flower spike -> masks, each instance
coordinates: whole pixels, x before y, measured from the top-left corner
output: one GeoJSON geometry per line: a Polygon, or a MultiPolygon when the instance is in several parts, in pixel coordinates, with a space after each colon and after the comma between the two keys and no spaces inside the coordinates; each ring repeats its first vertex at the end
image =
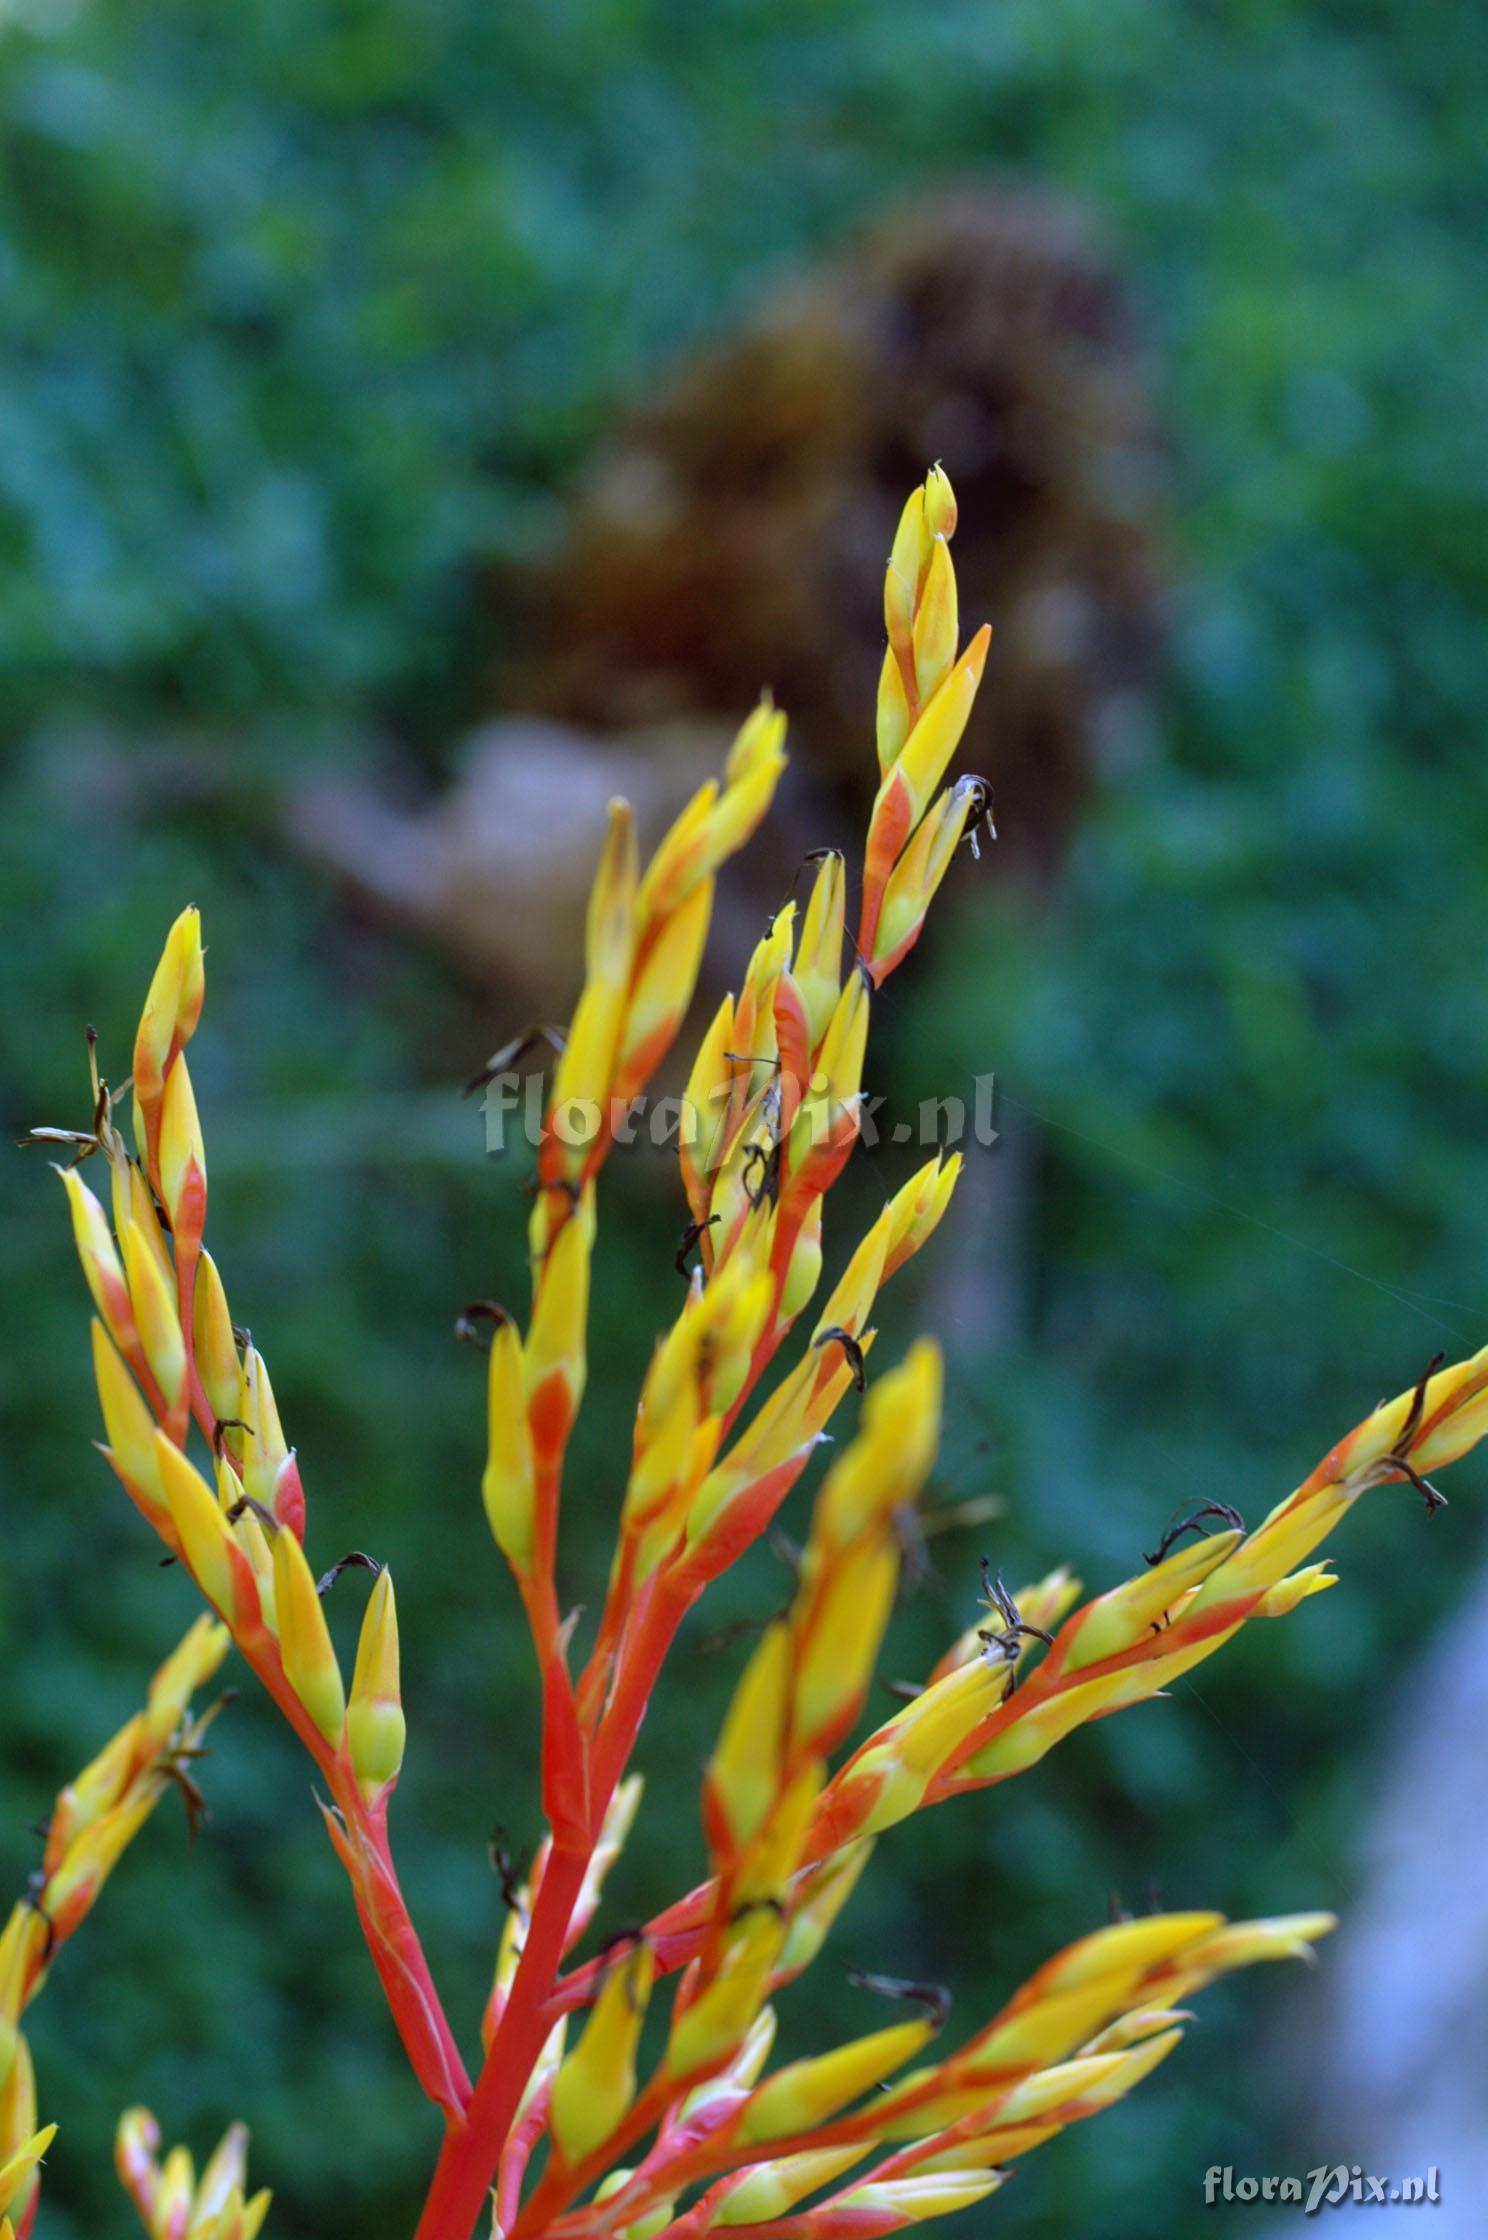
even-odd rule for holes
{"type": "MultiPolygon", "coordinates": [[[[644,861],[629,806],[613,802],[588,904],[582,986],[553,1071],[528,1230],[532,1304],[523,1322],[490,1305],[482,1503],[532,1635],[542,1705],[534,1746],[542,1821],[525,1870],[492,1838],[502,1918],[471,2081],[395,1872],[389,1825],[407,1740],[392,1576],[360,1552],[315,1578],[304,1547],[306,1496],[262,1354],[232,1316],[224,1276],[206,1247],[207,1151],[186,1051],[203,1003],[201,924],[190,909],[170,929],[133,1046],[138,1156],[126,1149],[96,1057],[90,1055],[91,1128],[38,1130],[39,1139],[106,1160],[108,1191],[62,1174],[87,1292],[106,1459],[145,1522],[211,1605],[155,1676],[143,1705],[59,1796],[31,1890],[0,1931],[0,2221],[0,2240],[28,2240],[45,2146],[24,2023],[27,2006],[168,1785],[181,1791],[193,1830],[205,1811],[193,1770],[210,1716],[190,1704],[232,1643],[311,1758],[327,1831],[413,2075],[443,2117],[443,2140],[415,2240],[465,2240],[489,2217],[494,2240],[693,2240],[717,2229],[781,2240],[872,2240],[985,2200],[1018,2158],[1119,2101],[1176,2050],[1194,1993],[1241,1966],[1308,1955],[1333,1922],[1320,1911],[1238,1923],[1201,1910],[1114,1924],[1065,1947],[969,2033],[949,2022],[947,1994],[879,1972],[853,1980],[900,2005],[882,2027],[772,2063],[776,2019],[900,1821],[1028,1772],[1080,1726],[1158,1696],[1254,1620],[1287,1618],[1335,1582],[1320,1546],[1365,1492],[1396,1485],[1440,1509],[1435,1475],[1488,1434],[1488,1351],[1425,1371],[1355,1428],[1253,1529],[1215,1497],[1175,1520],[1131,1574],[1089,1597],[1063,1566],[1010,1591],[992,1553],[964,1582],[959,1634],[884,1718],[872,1684],[941,1437],[944,1364],[928,1340],[886,1363],[873,1327],[882,1286],[926,1245],[950,1208],[961,1160],[936,1155],[901,1183],[860,1237],[834,1231],[831,1194],[867,1125],[875,995],[912,951],[963,840],[991,815],[985,781],[952,775],[989,654],[985,625],[962,642],[952,485],[937,465],[907,500],[886,566],[875,797],[860,862],[816,850],[809,888],[778,908],[682,1064],[678,1277],[612,1475],[614,1539],[601,1607],[591,1620],[559,1590],[564,1466],[587,1386],[603,1167],[633,1103],[665,1063],[693,998],[720,871],[765,815],[784,765],[785,719],[766,697],[741,725],[719,776],[700,787],[644,861]],[[634,1763],[662,1673],[701,1597],[756,1544],[833,1433],[784,1609],[753,1639],[700,1783],[707,1880],[578,1957],[642,1798],[634,1763]],[[322,1599],[349,1563],[374,1573],[347,1691],[322,1599]]],[[[119,2124],[117,2168],[152,2240],[255,2240],[269,2196],[246,2194],[246,2133],[233,2125],[202,2172],[136,2108],[119,2124]]]]}

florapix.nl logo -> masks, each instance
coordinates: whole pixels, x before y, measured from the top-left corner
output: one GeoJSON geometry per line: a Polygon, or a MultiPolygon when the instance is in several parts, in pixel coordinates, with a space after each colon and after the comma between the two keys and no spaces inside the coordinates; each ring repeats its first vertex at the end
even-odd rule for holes
{"type": "MultiPolygon", "coordinates": [[[[479,1084],[487,1155],[499,1156],[519,1144],[536,1147],[552,1136],[566,1147],[581,1149],[601,1141],[623,1147],[688,1148],[705,1170],[711,1165],[710,1147],[728,1140],[728,1119],[738,1111],[730,1084],[701,1100],[685,1094],[604,1100],[574,1097],[550,1100],[541,1074],[507,1069],[485,1076],[479,1084]]],[[[954,1095],[922,1099],[907,1113],[891,1111],[886,1097],[865,1092],[848,1101],[856,1112],[858,1140],[869,1150],[882,1143],[948,1150],[970,1143],[990,1148],[999,1136],[994,1122],[995,1074],[974,1076],[970,1098],[954,1095]]],[[[818,1072],[809,1079],[794,1122],[805,1128],[807,1141],[826,1140],[835,1111],[826,1077],[818,1072]]],[[[779,1133],[781,1114],[769,1083],[757,1095],[757,1126],[763,1138],[779,1133]]]]}

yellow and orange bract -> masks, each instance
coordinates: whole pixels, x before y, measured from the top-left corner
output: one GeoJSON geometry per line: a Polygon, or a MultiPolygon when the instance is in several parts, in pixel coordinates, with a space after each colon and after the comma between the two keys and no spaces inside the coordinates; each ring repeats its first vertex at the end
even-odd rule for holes
{"type": "Polygon", "coordinates": [[[123,1852],[170,1788],[180,1784],[191,1808],[197,1795],[190,1771],[214,1712],[192,1715],[191,1697],[219,1668],[230,1646],[227,1630],[203,1615],[155,1673],[144,1706],[59,1794],[47,1825],[42,1859],[27,1897],[15,1905],[0,1937],[0,2208],[24,2240],[36,2209],[38,2167],[56,2127],[37,2131],[35,2082],[30,2051],[20,2025],[26,2008],[42,1987],[57,1950],[79,1929],[123,1852]]]}
{"type": "MultiPolygon", "coordinates": [[[[499,2240],[642,2240],[742,2226],[780,2240],[868,2240],[984,2198],[1016,2157],[1123,2095],[1173,2049],[1190,1992],[1248,1962],[1304,1953],[1332,1924],[1321,1914],[1229,1926],[1216,1914],[1166,1915],[1101,1931],[1060,1954],[957,2051],[929,2057],[944,2014],[932,1998],[862,2038],[771,2071],[775,2000],[815,1959],[884,1832],[913,1811],[1023,1772],[1077,1726],[1153,1695],[1257,1617],[1282,1617],[1333,1579],[1310,1555],[1363,1491],[1455,1460],[1488,1429],[1488,1353],[1431,1377],[1365,1419],[1253,1533],[1216,1532],[1087,1603],[1064,1571],[1024,1588],[998,1626],[970,1627],[904,1708],[851,1748],[897,1587],[903,1522],[930,1474],[940,1432],[941,1363],[928,1340],[870,1381],[877,1291],[930,1238],[955,1192],[960,1159],[929,1159],[857,1243],[786,1367],[761,1388],[823,1284],[823,1202],[856,1144],[873,998],[912,948],[960,842],[988,805],[981,780],[946,781],[987,660],[987,630],[960,646],[950,483],[937,467],[907,503],[888,566],[877,728],[880,782],[865,843],[857,937],[848,943],[845,859],[824,853],[803,906],[781,910],[702,1034],[683,1103],[678,1155],[698,1264],[642,1384],[605,1600],[586,1659],[576,1664],[555,1578],[565,1449],[584,1394],[598,1182],[618,1124],[670,1050],[693,995],[718,871],[765,815],[784,762],[784,718],[765,701],[643,866],[627,806],[614,803],[587,916],[584,983],[553,1078],[529,1233],[534,1292],[526,1320],[499,1319],[490,1350],[484,1508],[525,1610],[539,1671],[544,1839],[500,1941],[474,2080],[467,2074],[394,1874],[387,1819],[406,1743],[393,1582],[377,1577],[348,1690],[326,1627],[305,1540],[306,1494],[261,1355],[235,1329],[222,1276],[204,1246],[208,1165],[185,1055],[204,997],[200,925],[190,910],[171,929],[134,1045],[135,1154],[94,1071],[95,1140],[109,1170],[111,1216],[75,1170],[62,1176],[96,1317],[92,1343],[109,1460],[133,1501],[217,1613],[198,1642],[232,1640],[300,1737],[330,1798],[326,1820],[410,2064],[446,2125],[416,2240],[468,2240],[490,2203],[499,2240]],[[631,1760],[670,1648],[698,1597],[764,1533],[854,1386],[866,1401],[818,1491],[793,1603],[749,1657],[702,1784],[710,1880],[586,1962],[570,1965],[642,1798],[631,1760]],[[648,2063],[642,2026],[658,1999],[667,2005],[648,2063]]],[[[120,2127],[120,2170],[155,2240],[252,2240],[268,2201],[243,2199],[242,2134],[231,2132],[198,2185],[182,2149],[158,2163],[154,2120],[137,2110],[120,2127]]],[[[41,2148],[23,2053],[12,2060],[4,2185],[31,2215],[41,2148]]],[[[110,1853],[111,1772],[74,1809],[68,1843],[110,1853]]],[[[45,1932],[23,1921],[13,1937],[35,1971],[45,1932]]]]}
{"type": "Polygon", "coordinates": [[[121,2117],[116,2133],[115,2162],[120,2181],[136,2206],[150,2240],[255,2240],[268,2212],[272,2195],[265,2189],[250,2197],[245,2196],[248,2135],[241,2123],[230,2126],[197,2179],[190,2153],[179,2146],[159,2160],[160,2133],[154,2118],[146,2108],[132,2108],[121,2117]]]}

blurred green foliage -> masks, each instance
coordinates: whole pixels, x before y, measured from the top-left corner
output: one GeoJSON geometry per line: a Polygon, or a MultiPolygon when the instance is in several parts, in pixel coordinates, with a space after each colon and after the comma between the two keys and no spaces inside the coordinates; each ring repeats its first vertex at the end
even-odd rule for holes
{"type": "MultiPolygon", "coordinates": [[[[397,1813],[407,1880],[460,2027],[472,2035],[500,1910],[486,1840],[533,1841],[531,1691],[522,1631],[479,1516],[480,1367],[447,1333],[464,1298],[522,1291],[520,1175],[488,1162],[448,1089],[500,1034],[428,962],[371,935],[279,859],[251,809],[276,772],[374,728],[438,769],[479,707],[494,658],[482,576],[545,537],[557,488],[623,390],[856,216],[943,176],[1009,170],[1086,198],[1132,271],[1174,440],[1174,654],[1150,738],[1130,744],[1078,846],[1059,906],[1032,920],[982,871],[883,1005],[897,1095],[911,1101],[996,1070],[1009,1146],[1036,1175],[1028,1237],[1003,1237],[989,1168],[967,1176],[989,1251],[1027,1257],[1012,1328],[993,1350],[962,1344],[940,1493],[1005,1495],[994,1550],[1012,1577],[1068,1557],[1097,1585],[1129,1568],[1178,1500],[1217,1494],[1259,1514],[1362,1410],[1488,1323],[1482,710],[1488,703],[1482,422],[1488,351],[1480,262],[1488,37],[1475,15],[1378,0],[891,5],[891,0],[595,0],[504,11],[446,0],[11,2],[0,21],[6,334],[0,361],[0,647],[8,735],[0,862],[11,994],[0,1016],[9,1121],[83,1118],[82,1021],[96,1018],[116,1077],[161,933],[186,898],[206,909],[212,994],[196,1071],[213,1155],[213,1231],[234,1304],[266,1350],[309,1485],[317,1553],[370,1545],[398,1572],[414,1743],[397,1813]],[[203,766],[239,782],[138,822],[102,760],[165,727],[200,732],[203,766]]],[[[842,1926],[840,1956],[952,1981],[967,2019],[1122,1893],[1240,1909],[1343,1900],[1402,1647],[1425,1637],[1482,1541],[1470,1462],[1428,1536],[1406,1497],[1374,1495],[1339,1544],[1345,1588],[1230,1652],[1172,1700],[1078,1738],[1026,1782],[901,1832],[842,1926]]],[[[250,2117],[282,2240],[407,2231],[435,2130],[401,2073],[296,1754],[249,1696],[215,1730],[212,1830],[191,1854],[167,1806],[35,2012],[44,2112],[64,2123],[47,2186],[51,2235],[126,2229],[107,2169],[114,2112],[137,2097],[200,2148],[231,2113],[250,2117]]],[[[143,1674],[192,1613],[95,1461],[82,1301],[54,1184],[30,1154],[5,1188],[5,1876],[18,1888],[33,1857],[23,1827],[136,1700],[143,1674]]],[[[1199,2204],[1202,2170],[1305,2167],[1331,2142],[1288,2133],[1282,2088],[1260,2065],[1290,1992],[1254,1978],[1210,2001],[1184,2052],[1135,2103],[1036,2156],[995,2208],[1009,2240],[1221,2231],[1199,2204]]],[[[670,1297],[675,1206],[633,1165],[610,1193],[591,1415],[574,1462],[568,1592],[594,1604],[628,1396],[670,1297]]],[[[656,1793],[615,1883],[616,1919],[639,1915],[701,1858],[692,1781],[741,1652],[689,1656],[642,1749],[656,1793]]],[[[892,1662],[913,1673],[969,1615],[979,1536],[937,1539],[934,1576],[897,1621],[892,1662]]],[[[786,2018],[792,2043],[864,2016],[832,1957],[786,2018]]],[[[697,1630],[772,1608],[786,1584],[763,1551],[697,1630]]],[[[867,1165],[842,1192],[838,1247],[878,1202],[867,1165]]],[[[912,1329],[926,1277],[887,1302],[885,1348],[912,1329]]],[[[979,766],[996,772],[995,664],[979,766]]],[[[364,1586],[338,1587],[348,1641],[364,1586]]]]}

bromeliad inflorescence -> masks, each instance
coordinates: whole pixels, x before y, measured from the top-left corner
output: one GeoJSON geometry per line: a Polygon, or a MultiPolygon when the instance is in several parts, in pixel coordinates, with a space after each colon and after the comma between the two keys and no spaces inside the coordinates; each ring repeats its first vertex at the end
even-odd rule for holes
{"type": "MultiPolygon", "coordinates": [[[[941,1358],[928,1340],[877,1374],[872,1319],[878,1290],[926,1243],[951,1202],[960,1161],[934,1157],[886,1205],[821,1303],[824,1201],[859,1137],[865,1047],[876,994],[911,949],[959,844],[988,813],[983,780],[946,781],[980,682],[989,633],[959,647],[951,486],[937,468],[907,503],[888,568],[877,733],[881,780],[866,838],[856,936],[848,937],[845,858],[822,851],[803,906],[780,911],[705,1030],[691,1067],[680,1146],[685,1296],[643,1379],[605,1601],[582,1660],[555,1579],[564,1455],[583,1396],[597,1189],[615,1124],[666,1059],[692,999],[719,869],[764,817],[784,763],[784,718],[765,702],[643,868],[628,807],[614,803],[589,906],[584,989],[556,1055],[529,1230],[534,1293],[526,1323],[488,1301],[466,1310],[466,1330],[490,1335],[484,1509],[525,1611],[539,1674],[543,1842],[523,1882],[500,1855],[508,1909],[472,2077],[456,2044],[393,1868],[388,1816],[405,1749],[394,1581],[377,1567],[349,1687],[334,1652],[305,1538],[314,1520],[261,1353],[233,1319],[222,1275],[204,1247],[208,1167],[185,1055],[204,997],[199,919],[188,909],[171,929],[133,1046],[133,1151],[94,1063],[92,1128],[38,1133],[76,1156],[61,1175],[96,1316],[91,1338],[109,1462],[136,1507],[211,1606],[153,1682],[145,1708],[58,1801],[41,1866],[0,1941],[0,2208],[25,2240],[45,2149],[21,2015],[122,1850],[169,1786],[187,1791],[204,1721],[188,1701],[233,1644],[314,1761],[334,1844],[403,2049],[444,2127],[416,2240],[466,2240],[489,2213],[499,2240],[697,2240],[715,2228],[748,2227],[767,2240],[869,2240],[988,2196],[1020,2156],[1128,2092],[1177,2044],[1187,1997],[1223,1972],[1307,1949],[1332,1923],[1321,1913],[1230,1926],[1216,1913],[1174,1913],[1101,1929],[1060,1953],[971,2035],[941,2051],[945,1998],[907,1985],[900,2017],[845,2045],[772,2067],[776,2002],[814,1961],[883,1834],[910,1814],[1023,1773],[1077,1726],[1153,1696],[1255,1619],[1281,1617],[1334,1581],[1313,1551],[1369,1486],[1427,1480],[1488,1430],[1488,1354],[1428,1374],[1353,1430],[1251,1533],[1223,1504],[1169,1535],[1141,1573],[1088,1602],[1063,1570],[1012,1592],[987,1568],[985,1610],[895,1714],[856,1742],[916,1503],[937,1454],[941,1358]],[[667,1656],[698,1599],[767,1531],[843,1403],[860,1390],[862,1413],[819,1488],[789,1607],[758,1638],[702,1781],[709,1878],[648,1921],[577,1957],[642,1796],[632,1761],[667,1656]],[[555,1123],[579,1104],[611,1119],[582,1132],[555,1123]]],[[[120,2124],[119,2171],[154,2240],[252,2240],[268,2196],[245,2197],[243,2133],[231,2131],[198,2182],[184,2149],[158,2160],[154,2119],[135,2109],[120,2124]]]]}

